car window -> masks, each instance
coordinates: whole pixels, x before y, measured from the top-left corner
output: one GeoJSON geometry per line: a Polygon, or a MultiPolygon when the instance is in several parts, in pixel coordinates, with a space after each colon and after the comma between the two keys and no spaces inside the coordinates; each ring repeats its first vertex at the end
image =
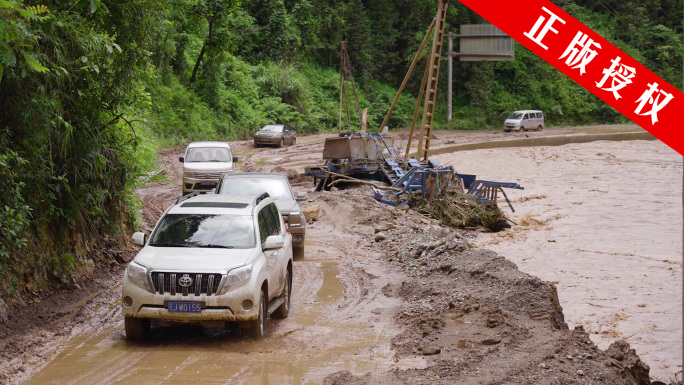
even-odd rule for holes
{"type": "Polygon", "coordinates": [[[261,131],[270,132],[283,132],[284,126],[282,125],[265,125],[261,130],[261,131]]]}
{"type": "Polygon", "coordinates": [[[514,119],[516,120],[521,119],[522,115],[522,113],[520,113],[514,112],[516,113],[512,113],[507,119],[514,119]]]}
{"type": "Polygon", "coordinates": [[[267,210],[263,209],[259,212],[258,216],[258,220],[260,237],[260,242],[263,244],[268,236],[269,234],[267,223],[266,211],[267,210]]]}
{"type": "Polygon", "coordinates": [[[231,152],[229,148],[221,147],[192,147],[187,149],[187,153],[185,159],[186,162],[227,162],[231,161],[232,157],[231,152]]]}
{"type": "Polygon", "coordinates": [[[247,195],[260,195],[264,192],[268,192],[269,196],[277,200],[293,200],[292,192],[287,179],[278,177],[275,178],[271,177],[258,178],[252,177],[237,177],[226,177],[221,186],[217,191],[222,194],[247,195]]]}
{"type": "Polygon", "coordinates": [[[279,235],[281,232],[281,222],[277,207],[274,203],[271,203],[268,208],[269,212],[270,210],[272,220],[270,230],[271,228],[271,235],[279,235]]]}
{"type": "Polygon", "coordinates": [[[540,119],[543,117],[542,113],[537,113],[536,116],[539,120],[540,119]]]}
{"type": "Polygon", "coordinates": [[[224,248],[255,248],[255,239],[252,220],[251,216],[207,214],[166,214],[151,237],[150,245],[161,247],[202,247],[211,248],[215,247],[224,248]]]}
{"type": "Polygon", "coordinates": [[[271,235],[280,235],[281,231],[281,226],[277,208],[275,204],[272,203],[265,207],[259,212],[258,217],[260,237],[261,243],[265,242],[266,238],[271,235]]]}

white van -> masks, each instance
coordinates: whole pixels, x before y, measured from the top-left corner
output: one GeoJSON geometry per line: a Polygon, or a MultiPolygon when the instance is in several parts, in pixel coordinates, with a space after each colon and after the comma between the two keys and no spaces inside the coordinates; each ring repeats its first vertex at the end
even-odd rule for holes
{"type": "Polygon", "coordinates": [[[183,179],[182,194],[185,195],[194,192],[205,193],[216,187],[217,182],[223,173],[234,171],[234,163],[238,161],[238,158],[233,156],[228,142],[193,142],[188,145],[184,157],[180,157],[179,160],[183,165],[183,179]]]}
{"type": "Polygon", "coordinates": [[[515,111],[504,121],[504,131],[508,132],[513,131],[524,131],[531,129],[542,130],[545,126],[545,119],[542,111],[538,110],[521,110],[519,111],[515,111]]]}

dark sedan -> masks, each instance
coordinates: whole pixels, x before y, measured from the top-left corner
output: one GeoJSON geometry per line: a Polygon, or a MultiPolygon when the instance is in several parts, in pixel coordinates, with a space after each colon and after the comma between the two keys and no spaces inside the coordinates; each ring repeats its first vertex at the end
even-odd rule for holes
{"type": "Polygon", "coordinates": [[[254,143],[257,148],[263,145],[271,145],[281,147],[286,144],[292,145],[296,144],[296,134],[293,128],[288,125],[278,124],[271,125],[266,125],[254,134],[254,143]]]}

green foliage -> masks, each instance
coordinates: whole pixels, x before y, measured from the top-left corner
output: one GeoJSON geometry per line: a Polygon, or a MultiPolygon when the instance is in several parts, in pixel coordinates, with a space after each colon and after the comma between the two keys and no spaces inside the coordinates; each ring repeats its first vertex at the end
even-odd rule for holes
{"type": "Polygon", "coordinates": [[[0,268],[7,263],[11,253],[17,252],[21,248],[27,245],[27,231],[29,227],[29,221],[31,213],[31,208],[26,203],[22,194],[22,190],[26,185],[19,179],[21,172],[26,166],[28,162],[11,149],[0,153],[0,191],[4,192],[0,196],[0,268]]]}
{"type": "MultiPolygon", "coordinates": [[[[103,233],[116,234],[135,218],[130,217],[133,192],[140,176],[145,174],[151,165],[143,155],[150,150],[139,145],[144,127],[141,123],[142,112],[149,107],[149,98],[142,86],[150,71],[147,35],[154,24],[156,1],[137,0],[108,2],[92,0],[73,3],[54,0],[39,6],[27,7],[21,2],[0,2],[0,24],[6,33],[0,33],[1,56],[12,60],[2,62],[4,73],[0,83],[0,182],[4,194],[0,199],[1,251],[0,265],[5,273],[27,262],[18,251],[32,238],[32,244],[54,242],[54,252],[59,254],[76,246],[62,242],[79,233],[83,242],[93,242],[103,233]]],[[[51,269],[35,260],[34,273],[40,275],[39,268],[51,269]]]]}
{"type": "MultiPolygon", "coordinates": [[[[154,167],[155,147],[200,140],[249,138],[252,132],[268,123],[289,123],[301,133],[337,130],[339,123],[340,73],[340,41],[346,40],[360,109],[368,109],[368,130],[377,131],[435,13],[435,0],[399,0],[391,2],[352,0],[48,0],[36,4],[15,0],[0,0],[0,189],[0,266],[6,273],[19,263],[31,264],[21,257],[31,245],[55,238],[54,255],[41,259],[63,281],[78,264],[67,240],[77,234],[87,243],[105,233],[116,234],[137,218],[135,190],[154,167]]],[[[543,109],[550,125],[623,122],[621,115],[523,47],[517,44],[515,61],[491,63],[454,62],[454,121],[446,124],[446,72],[442,70],[433,125],[437,128],[476,129],[497,128],[513,109],[543,109]]],[[[682,87],[682,0],[660,0],[647,5],[637,0],[604,3],[587,0],[557,0],[559,5],[670,83],[682,87]]],[[[426,57],[425,52],[387,124],[393,129],[410,126],[426,57]]],[[[456,32],[458,25],[486,22],[457,1],[450,3],[447,30],[456,32]]],[[[343,102],[349,106],[349,117],[345,116],[343,130],[358,129],[359,122],[350,86],[343,102]]],[[[18,270],[2,280],[20,288],[18,270]]]]}

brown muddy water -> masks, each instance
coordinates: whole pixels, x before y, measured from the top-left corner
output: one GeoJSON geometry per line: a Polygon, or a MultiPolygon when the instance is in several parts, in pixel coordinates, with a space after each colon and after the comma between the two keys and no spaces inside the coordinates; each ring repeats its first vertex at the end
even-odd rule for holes
{"type": "MultiPolygon", "coordinates": [[[[112,384],[123,383],[150,384],[224,383],[237,384],[317,384],[330,373],[340,370],[363,372],[385,371],[390,367],[418,367],[420,362],[394,362],[389,330],[385,331],[382,323],[376,323],[371,327],[355,314],[365,306],[363,296],[353,295],[363,284],[349,267],[340,267],[337,262],[296,261],[292,311],[286,320],[271,320],[267,325],[267,340],[255,342],[221,329],[207,329],[189,327],[159,328],[153,330],[153,339],[147,343],[132,343],[125,340],[122,321],[95,332],[87,331],[72,337],[58,355],[25,383],[28,384],[112,384]]],[[[95,312],[117,312],[118,304],[111,304],[109,309],[99,309],[95,312]]]]}
{"type": "Polygon", "coordinates": [[[682,369],[682,156],[659,141],[634,140],[617,142],[599,141],[590,143],[518,148],[480,149],[436,156],[442,163],[452,165],[459,173],[476,174],[480,179],[520,183],[525,190],[506,190],[516,211],[512,213],[503,200],[499,202],[506,215],[519,224],[508,231],[480,236],[478,246],[493,250],[516,263],[521,270],[556,284],[566,320],[571,327],[582,325],[591,333],[591,338],[602,350],[617,339],[626,339],[651,369],[651,377],[668,380],[682,369]]]}

